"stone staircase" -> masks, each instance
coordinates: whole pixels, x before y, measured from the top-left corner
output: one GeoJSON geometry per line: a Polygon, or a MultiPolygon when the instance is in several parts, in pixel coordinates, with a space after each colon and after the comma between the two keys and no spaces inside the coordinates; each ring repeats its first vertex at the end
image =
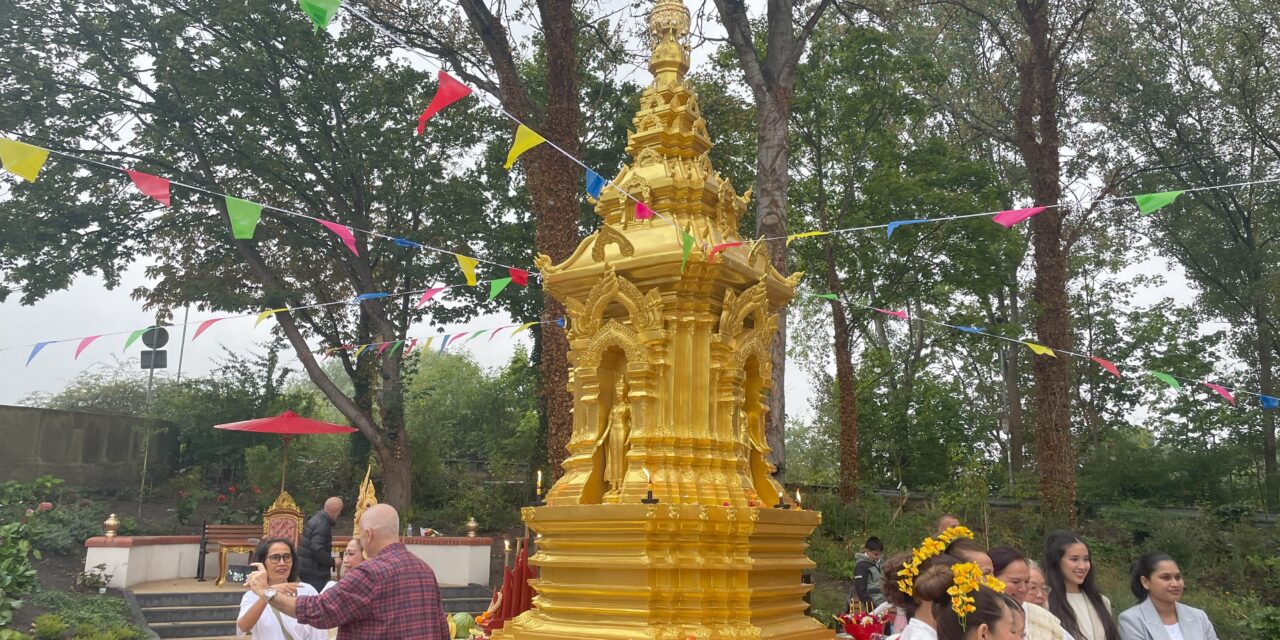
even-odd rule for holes
{"type": "MultiPolygon", "coordinates": [[[[210,591],[185,593],[152,593],[130,594],[135,601],[150,631],[160,638],[233,638],[235,634],[235,623],[243,593],[236,591],[210,591]]],[[[492,594],[487,586],[472,585],[465,587],[442,587],[442,595],[445,613],[466,612],[476,616],[487,608],[492,594]]]]}

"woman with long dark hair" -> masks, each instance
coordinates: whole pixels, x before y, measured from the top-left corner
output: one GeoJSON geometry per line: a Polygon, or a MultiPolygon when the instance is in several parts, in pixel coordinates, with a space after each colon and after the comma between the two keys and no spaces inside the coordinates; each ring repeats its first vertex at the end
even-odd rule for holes
{"type": "Polygon", "coordinates": [[[1216,631],[1204,611],[1180,603],[1184,585],[1182,573],[1173,558],[1162,552],[1153,552],[1140,557],[1133,565],[1131,571],[1131,590],[1137,599],[1137,605],[1121,613],[1119,617],[1119,631],[1122,640],[1217,640],[1216,631]]]}
{"type": "Polygon", "coordinates": [[[269,586],[264,597],[260,597],[251,590],[246,591],[242,599],[236,627],[236,637],[252,634],[254,640],[326,640],[327,632],[298,622],[295,618],[281,613],[269,605],[270,600],[278,593],[294,596],[307,595],[319,595],[311,585],[299,582],[295,549],[292,542],[280,538],[261,541],[252,557],[252,562],[258,569],[266,572],[269,586]]]}
{"type": "Polygon", "coordinates": [[[1057,531],[1048,536],[1042,565],[1049,591],[1048,597],[1049,609],[1059,620],[1065,630],[1078,640],[1121,640],[1111,613],[1110,601],[1097,588],[1093,578],[1092,561],[1089,548],[1079,536],[1069,531],[1057,531]]]}

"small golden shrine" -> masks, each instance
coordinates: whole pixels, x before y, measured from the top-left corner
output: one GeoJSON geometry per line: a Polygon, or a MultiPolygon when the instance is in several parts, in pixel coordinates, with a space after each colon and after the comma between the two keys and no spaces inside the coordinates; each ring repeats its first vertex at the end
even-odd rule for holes
{"type": "Polygon", "coordinates": [[[805,613],[803,571],[815,565],[805,556],[806,540],[821,519],[818,513],[794,508],[773,478],[763,431],[771,376],[770,346],[777,326],[776,314],[792,299],[800,274],[784,277],[770,266],[767,243],[744,241],[736,228],[748,201],[710,165],[710,138],[692,89],[687,83],[689,12],[680,0],[658,0],[650,17],[652,84],[644,91],[626,149],[632,160],[613,181],[660,213],[657,218],[636,220],[636,204],[613,186],[606,186],[595,206],[604,223],[561,265],[539,255],[537,262],[548,290],[564,303],[568,315],[574,427],[562,476],[546,495],[546,506],[525,508],[524,522],[538,534],[534,607],[493,635],[503,639],[830,639],[835,634],[805,613]],[[694,248],[685,256],[684,230],[694,237],[694,248]]]}
{"type": "Polygon", "coordinates": [[[371,478],[372,464],[367,467],[366,475],[360,486],[355,508],[353,532],[352,537],[359,540],[361,534],[360,523],[362,517],[365,510],[374,505],[378,504],[374,484],[371,478]]]}

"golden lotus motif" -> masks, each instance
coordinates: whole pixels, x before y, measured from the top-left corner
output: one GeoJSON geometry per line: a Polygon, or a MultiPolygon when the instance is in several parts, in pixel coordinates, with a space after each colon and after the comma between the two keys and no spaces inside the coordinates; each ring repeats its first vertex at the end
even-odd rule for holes
{"type": "Polygon", "coordinates": [[[545,506],[523,509],[523,520],[538,534],[534,607],[493,635],[503,640],[636,639],[670,640],[829,639],[835,634],[805,614],[803,571],[815,565],[805,556],[806,540],[821,519],[817,512],[775,508],[781,502],[792,504],[772,476],[764,430],[771,377],[770,349],[779,313],[792,298],[801,273],[786,278],[770,266],[767,243],[743,240],[736,229],[748,201],[710,166],[711,142],[692,89],[687,83],[689,13],[680,0],[658,0],[650,17],[653,83],[644,91],[627,147],[631,160],[594,204],[604,224],[559,265],[540,255],[536,261],[548,290],[564,303],[568,317],[574,425],[562,476],[547,493],[545,506]],[[635,202],[614,184],[647,203],[659,216],[637,221],[635,202]],[[683,261],[682,231],[693,236],[695,247],[683,261]],[[658,504],[642,504],[650,489],[658,504]]]}

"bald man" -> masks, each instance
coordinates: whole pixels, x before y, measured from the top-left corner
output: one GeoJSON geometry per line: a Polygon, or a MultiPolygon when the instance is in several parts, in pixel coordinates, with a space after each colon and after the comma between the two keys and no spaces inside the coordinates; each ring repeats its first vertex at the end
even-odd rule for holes
{"type": "Polygon", "coordinates": [[[321,591],[329,580],[331,571],[335,564],[332,554],[332,529],[343,509],[343,501],[335,496],[327,499],[322,510],[318,511],[305,523],[297,551],[297,558],[300,580],[316,588],[317,592],[321,591]]]}
{"type": "Polygon", "coordinates": [[[370,559],[353,568],[328,590],[318,596],[292,596],[268,587],[266,573],[258,563],[247,581],[249,588],[281,613],[316,628],[338,628],[338,640],[449,640],[448,623],[443,608],[441,595],[434,573],[426,563],[409,552],[399,541],[400,522],[396,510],[388,504],[378,504],[365,511],[361,519],[361,540],[370,559]]]}

